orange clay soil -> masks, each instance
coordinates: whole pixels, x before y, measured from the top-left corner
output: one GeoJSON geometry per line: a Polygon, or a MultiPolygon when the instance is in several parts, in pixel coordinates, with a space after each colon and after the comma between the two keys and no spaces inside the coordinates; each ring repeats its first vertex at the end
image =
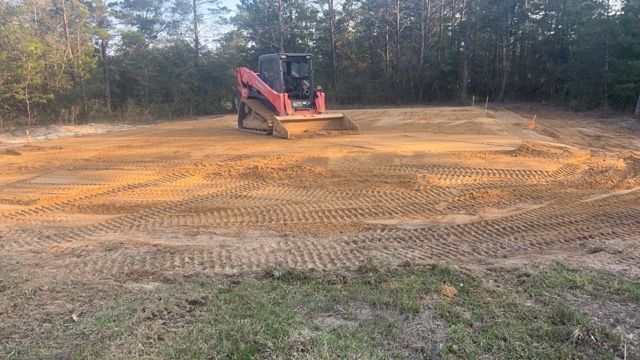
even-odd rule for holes
{"type": "Polygon", "coordinates": [[[539,114],[534,130],[529,128],[530,108],[490,110],[468,107],[348,110],[347,114],[362,127],[362,135],[288,141],[236,130],[234,115],[172,122],[109,133],[40,141],[29,147],[0,147],[0,258],[48,276],[79,277],[119,277],[138,272],[197,273],[248,273],[269,267],[329,269],[375,261],[387,264],[441,262],[469,268],[556,259],[594,264],[631,277],[640,276],[640,136],[630,128],[547,109],[539,114]]]}

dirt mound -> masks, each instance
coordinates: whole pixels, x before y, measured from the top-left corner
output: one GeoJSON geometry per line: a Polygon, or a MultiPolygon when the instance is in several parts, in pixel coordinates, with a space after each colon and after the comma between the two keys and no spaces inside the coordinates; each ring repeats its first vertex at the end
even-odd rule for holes
{"type": "Polygon", "coordinates": [[[640,187],[640,156],[634,155],[629,155],[623,159],[625,166],[625,170],[624,179],[622,183],[622,189],[628,189],[638,187],[640,187]]]}
{"type": "MultiPolygon", "coordinates": [[[[99,134],[130,129],[135,127],[131,125],[125,124],[92,123],[94,124],[76,125],[62,125],[34,126],[29,129],[30,140],[34,141],[81,135],[94,134],[99,134]]],[[[2,143],[13,144],[21,144],[27,141],[26,136],[27,134],[26,129],[18,129],[8,132],[0,132],[0,146],[2,143]]]]}
{"type": "Polygon", "coordinates": [[[461,107],[455,108],[447,107],[419,108],[414,108],[354,110],[345,111],[364,131],[371,132],[401,131],[410,132],[427,132],[441,134],[489,134],[494,133],[494,126],[499,122],[495,113],[491,110],[487,111],[476,107],[461,107]]]}
{"type": "Polygon", "coordinates": [[[634,155],[629,155],[623,159],[625,164],[626,170],[629,177],[636,177],[640,175],[640,156],[634,155]]]}
{"type": "Polygon", "coordinates": [[[571,156],[572,154],[568,149],[562,148],[552,147],[539,144],[535,144],[530,142],[525,141],[519,146],[515,149],[508,152],[510,154],[514,157],[542,158],[566,158],[571,156]]]}
{"type": "Polygon", "coordinates": [[[239,178],[248,180],[271,181],[279,181],[302,177],[309,178],[320,178],[326,176],[326,170],[319,166],[313,166],[313,160],[304,157],[284,156],[269,156],[264,158],[259,158],[253,157],[249,159],[244,159],[236,161],[231,161],[212,165],[206,176],[211,179],[218,179],[239,178]]]}
{"type": "Polygon", "coordinates": [[[621,159],[613,160],[604,159],[597,162],[589,167],[584,174],[581,186],[588,188],[599,188],[613,190],[625,190],[640,187],[640,158],[634,155],[630,155],[621,159]]]}
{"type": "Polygon", "coordinates": [[[249,167],[242,171],[241,177],[246,179],[270,181],[277,181],[288,180],[295,178],[306,177],[317,178],[326,176],[326,170],[322,168],[298,163],[289,164],[285,163],[279,164],[272,164],[265,161],[249,167]]]}

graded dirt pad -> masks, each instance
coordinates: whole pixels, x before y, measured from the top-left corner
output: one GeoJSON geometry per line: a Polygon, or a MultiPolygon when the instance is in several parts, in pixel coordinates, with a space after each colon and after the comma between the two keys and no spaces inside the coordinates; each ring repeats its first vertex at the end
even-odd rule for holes
{"type": "Polygon", "coordinates": [[[31,147],[13,147],[11,152],[0,151],[0,254],[31,273],[51,277],[122,279],[138,274],[248,273],[270,267],[329,269],[375,261],[387,264],[416,263],[446,263],[470,268],[498,264],[502,266],[553,259],[597,266],[631,277],[640,277],[640,138],[634,130],[548,110],[538,117],[535,130],[529,129],[530,114],[521,110],[440,107],[428,108],[352,110],[346,112],[362,129],[362,135],[288,141],[236,130],[234,115],[168,123],[116,132],[42,141],[31,147]]]}

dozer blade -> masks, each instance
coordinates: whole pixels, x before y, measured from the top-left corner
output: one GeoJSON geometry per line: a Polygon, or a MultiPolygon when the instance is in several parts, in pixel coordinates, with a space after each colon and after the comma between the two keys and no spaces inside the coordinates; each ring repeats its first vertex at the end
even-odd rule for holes
{"type": "Polygon", "coordinates": [[[287,139],[293,139],[320,136],[333,136],[353,134],[359,134],[359,126],[349,118],[346,114],[338,113],[322,113],[324,114],[309,115],[275,116],[273,124],[273,135],[287,139]]]}

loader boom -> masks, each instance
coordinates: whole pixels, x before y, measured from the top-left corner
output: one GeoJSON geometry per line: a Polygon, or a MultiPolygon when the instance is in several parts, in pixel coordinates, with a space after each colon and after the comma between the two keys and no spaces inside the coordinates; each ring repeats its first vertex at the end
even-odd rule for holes
{"type": "Polygon", "coordinates": [[[293,111],[291,107],[291,103],[286,93],[279,93],[270,88],[258,75],[258,74],[245,67],[241,67],[236,70],[237,81],[242,101],[249,99],[250,94],[248,89],[254,89],[255,92],[265,97],[274,108],[278,115],[292,115],[293,111]]]}

